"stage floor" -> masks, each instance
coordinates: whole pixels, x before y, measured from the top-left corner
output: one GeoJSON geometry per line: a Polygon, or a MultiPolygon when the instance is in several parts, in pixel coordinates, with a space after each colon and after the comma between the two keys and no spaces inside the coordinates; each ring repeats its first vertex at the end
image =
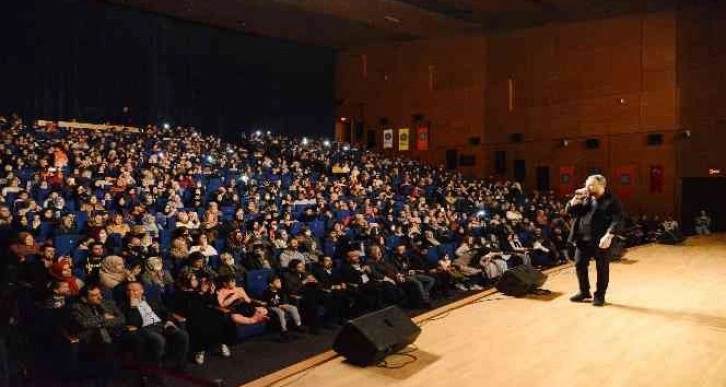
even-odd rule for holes
{"type": "MultiPolygon", "coordinates": [[[[544,287],[552,291],[553,295],[514,299],[497,293],[422,323],[422,334],[416,342],[415,361],[409,356],[392,356],[387,359],[390,367],[412,362],[398,369],[375,367],[359,368],[347,364],[339,357],[277,382],[279,386],[440,386],[726,386],[726,271],[726,235],[691,238],[682,246],[651,245],[630,250],[623,262],[611,264],[611,281],[605,307],[571,303],[567,298],[578,289],[572,266],[551,274],[544,287]]],[[[594,263],[591,263],[591,280],[594,289],[594,263]]]]}

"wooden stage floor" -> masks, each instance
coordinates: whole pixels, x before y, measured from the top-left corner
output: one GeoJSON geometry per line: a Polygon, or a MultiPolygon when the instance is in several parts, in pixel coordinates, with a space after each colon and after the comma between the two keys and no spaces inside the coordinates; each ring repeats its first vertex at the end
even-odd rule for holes
{"type": "MultiPolygon", "coordinates": [[[[496,293],[422,323],[422,334],[416,342],[415,361],[397,370],[378,367],[358,368],[345,363],[338,357],[274,383],[280,386],[463,386],[726,386],[726,235],[691,238],[682,246],[651,245],[629,250],[624,262],[611,264],[611,281],[605,307],[571,303],[567,298],[578,289],[572,266],[551,274],[544,287],[554,293],[548,298],[538,296],[516,299],[496,293]]],[[[397,355],[388,358],[389,366],[395,366],[411,361],[410,357],[397,355]]],[[[591,280],[594,289],[594,263],[591,263],[591,280]]]]}

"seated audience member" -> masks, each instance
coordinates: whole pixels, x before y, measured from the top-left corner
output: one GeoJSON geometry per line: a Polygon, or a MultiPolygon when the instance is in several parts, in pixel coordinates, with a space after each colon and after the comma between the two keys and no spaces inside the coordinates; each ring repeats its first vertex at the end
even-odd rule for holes
{"type": "Polygon", "coordinates": [[[481,269],[477,268],[477,249],[481,247],[477,245],[473,236],[468,236],[462,241],[460,246],[456,249],[455,253],[456,257],[453,262],[462,273],[470,278],[474,276],[483,273],[481,269]]]}
{"type": "Polygon", "coordinates": [[[155,286],[159,288],[163,291],[167,290],[174,282],[170,272],[164,268],[163,260],[159,257],[154,257],[147,259],[144,263],[144,267],[140,279],[145,286],[155,286]]]}
{"type": "Polygon", "coordinates": [[[68,294],[71,296],[78,296],[80,289],[84,287],[84,282],[80,279],[73,276],[72,272],[71,261],[68,259],[61,259],[48,268],[50,274],[55,280],[65,282],[68,284],[68,294]]]}
{"type": "Polygon", "coordinates": [[[123,258],[119,256],[108,256],[103,260],[99,274],[100,285],[106,290],[114,289],[119,284],[132,281],[136,281],[136,276],[140,274],[140,268],[137,267],[132,270],[127,269],[127,265],[125,263],[123,258]]]}
{"type": "MultiPolygon", "coordinates": [[[[436,282],[434,278],[425,273],[425,268],[420,263],[420,259],[417,264],[413,264],[405,244],[400,244],[395,247],[395,250],[389,262],[393,264],[400,279],[413,293],[414,298],[413,302],[421,306],[430,307],[430,293],[436,282]]],[[[383,254],[380,246],[375,245],[370,247],[370,256],[383,254]]]]}
{"type": "Polygon", "coordinates": [[[142,284],[134,281],[126,284],[127,293],[121,308],[128,325],[137,328],[133,338],[136,352],[140,359],[152,366],[162,368],[162,361],[165,356],[171,359],[174,369],[181,370],[186,369],[187,355],[189,347],[189,334],[175,322],[172,315],[161,303],[154,300],[147,300],[144,296],[144,288],[142,284]]]}
{"type": "Polygon", "coordinates": [[[712,223],[711,219],[707,214],[705,210],[701,210],[699,214],[695,220],[695,230],[696,234],[701,235],[707,235],[711,234],[711,223],[712,223]]]}
{"type": "Polygon", "coordinates": [[[311,329],[311,333],[317,333],[319,326],[318,312],[320,308],[325,306],[322,291],[315,277],[306,270],[306,266],[303,261],[296,259],[292,259],[289,263],[287,270],[282,274],[282,283],[285,291],[293,303],[299,307],[304,317],[304,321],[311,329]]]}
{"type": "Polygon", "coordinates": [[[80,289],[80,301],[71,306],[70,319],[69,323],[71,330],[78,338],[81,344],[81,360],[100,360],[109,358],[116,352],[126,335],[125,325],[126,321],[124,316],[113,301],[103,299],[101,288],[95,284],[89,284],[80,289]]]}
{"type": "Polygon", "coordinates": [[[252,251],[244,257],[242,263],[246,270],[250,271],[264,269],[279,270],[280,266],[279,262],[265,246],[263,243],[255,243],[252,247],[252,251]]]}
{"type": "Polygon", "coordinates": [[[290,302],[289,297],[282,287],[282,279],[278,276],[273,275],[268,278],[268,286],[262,294],[261,299],[266,305],[269,311],[275,314],[279,323],[282,337],[285,341],[291,338],[288,332],[288,316],[292,321],[294,325],[290,328],[295,331],[301,331],[302,320],[298,308],[290,302]]]}
{"type": "Polygon", "coordinates": [[[189,254],[199,252],[208,258],[208,257],[215,256],[219,255],[218,251],[212,246],[208,242],[208,237],[206,233],[201,233],[196,237],[196,242],[189,250],[189,254]]]}
{"type": "Polygon", "coordinates": [[[299,241],[297,238],[291,237],[286,248],[282,251],[279,258],[280,266],[282,268],[288,268],[290,261],[296,260],[306,262],[306,258],[304,254],[300,251],[299,241]]]}
{"type": "Polygon", "coordinates": [[[341,276],[344,284],[354,298],[354,315],[358,315],[377,310],[383,307],[383,292],[377,281],[373,281],[372,276],[372,270],[370,265],[361,263],[360,258],[361,254],[359,250],[351,250],[346,253],[346,260],[341,269],[341,276]]]}
{"type": "Polygon", "coordinates": [[[224,358],[232,355],[227,343],[233,339],[233,323],[231,317],[214,308],[217,303],[215,291],[213,283],[207,282],[204,289],[195,274],[187,271],[180,274],[178,282],[179,290],[174,293],[172,303],[174,312],[178,313],[186,319],[186,326],[190,335],[190,348],[194,356],[195,364],[203,364],[205,360],[205,354],[212,348],[218,347],[220,352],[224,358]]]}
{"type": "Polygon", "coordinates": [[[259,305],[250,298],[242,287],[236,286],[236,280],[232,277],[219,277],[220,288],[216,290],[217,296],[217,302],[220,307],[230,310],[232,318],[235,324],[242,325],[249,325],[269,320],[267,309],[259,305]]]}
{"type": "Polygon", "coordinates": [[[659,239],[660,242],[666,244],[677,244],[683,242],[685,238],[684,237],[681,231],[677,221],[673,219],[672,215],[668,215],[661,225],[662,230],[662,234],[659,239]]]}
{"type": "Polygon", "coordinates": [[[104,260],[107,256],[105,248],[103,244],[98,242],[90,244],[90,249],[88,255],[85,259],[83,264],[83,268],[85,273],[85,278],[88,280],[98,280],[100,271],[104,260]]]}
{"type": "Polygon", "coordinates": [[[213,280],[219,275],[208,265],[206,257],[200,252],[196,252],[189,255],[186,262],[186,269],[187,269],[196,275],[199,280],[203,278],[213,280]]]}
{"type": "Polygon", "coordinates": [[[437,271],[446,272],[451,278],[451,282],[453,282],[454,287],[462,291],[472,290],[476,291],[484,289],[463,273],[451,260],[448,254],[444,253],[439,260],[438,263],[437,271]]]}
{"type": "Polygon", "coordinates": [[[235,264],[234,257],[229,253],[222,253],[220,260],[220,265],[217,271],[220,276],[230,276],[238,280],[242,279],[244,277],[246,270],[241,265],[235,264]]]}

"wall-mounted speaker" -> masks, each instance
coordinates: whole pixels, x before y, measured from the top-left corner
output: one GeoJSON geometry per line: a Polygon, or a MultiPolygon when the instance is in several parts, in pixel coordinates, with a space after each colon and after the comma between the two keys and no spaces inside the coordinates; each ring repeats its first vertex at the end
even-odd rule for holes
{"type": "Polygon", "coordinates": [[[585,145],[586,149],[595,149],[599,148],[600,144],[600,140],[595,138],[591,138],[593,139],[588,139],[585,141],[585,145]]]}
{"type": "Polygon", "coordinates": [[[652,146],[657,146],[662,144],[663,142],[663,135],[661,134],[649,134],[647,137],[647,145],[652,146]]]}
{"type": "Polygon", "coordinates": [[[477,146],[480,145],[481,141],[481,138],[479,137],[470,137],[468,140],[469,145],[473,146],[477,146]]]}
{"type": "Polygon", "coordinates": [[[510,135],[510,141],[514,143],[521,143],[523,140],[523,134],[521,133],[514,133],[510,135]]]}

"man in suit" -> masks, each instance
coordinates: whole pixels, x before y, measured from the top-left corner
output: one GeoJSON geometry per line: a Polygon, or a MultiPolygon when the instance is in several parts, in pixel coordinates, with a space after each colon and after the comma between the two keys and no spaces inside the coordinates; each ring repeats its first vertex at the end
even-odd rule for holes
{"type": "Polygon", "coordinates": [[[140,282],[131,282],[126,285],[127,289],[127,297],[121,309],[126,317],[126,323],[137,328],[135,339],[136,350],[140,357],[155,367],[161,367],[163,358],[165,354],[172,359],[174,365],[177,370],[184,370],[189,346],[189,338],[188,333],[171,320],[171,315],[165,307],[157,300],[147,300],[144,296],[144,288],[140,282]]]}
{"type": "Polygon", "coordinates": [[[605,296],[609,280],[609,249],[616,232],[621,222],[622,214],[620,202],[611,192],[606,189],[606,178],[601,175],[591,175],[586,180],[585,187],[577,190],[574,197],[567,203],[566,211],[575,218],[568,241],[576,246],[575,257],[575,265],[580,291],[569,299],[574,302],[583,302],[591,298],[588,274],[589,259],[595,258],[597,273],[597,283],[592,305],[602,307],[605,303],[605,296]]]}

